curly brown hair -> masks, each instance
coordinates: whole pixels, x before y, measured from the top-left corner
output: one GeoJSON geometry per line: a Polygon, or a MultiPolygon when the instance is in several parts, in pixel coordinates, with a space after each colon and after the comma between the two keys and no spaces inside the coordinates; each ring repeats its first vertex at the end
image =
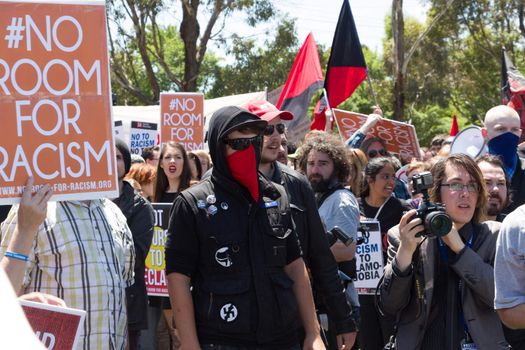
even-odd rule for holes
{"type": "Polygon", "coordinates": [[[299,165],[299,169],[306,174],[308,155],[313,150],[327,154],[334,163],[334,174],[340,183],[346,184],[348,177],[350,176],[351,166],[346,147],[338,137],[327,133],[316,133],[307,138],[300,148],[297,151],[297,158],[299,165]]]}

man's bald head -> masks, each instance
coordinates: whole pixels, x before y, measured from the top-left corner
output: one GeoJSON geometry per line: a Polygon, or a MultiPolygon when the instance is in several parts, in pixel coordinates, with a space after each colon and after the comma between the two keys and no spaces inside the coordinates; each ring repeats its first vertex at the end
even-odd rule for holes
{"type": "Polygon", "coordinates": [[[511,132],[518,136],[521,136],[520,122],[520,118],[517,112],[512,108],[505,105],[500,105],[494,107],[487,111],[485,116],[484,123],[485,127],[483,128],[486,134],[487,139],[490,140],[498,136],[507,132],[511,132]]]}

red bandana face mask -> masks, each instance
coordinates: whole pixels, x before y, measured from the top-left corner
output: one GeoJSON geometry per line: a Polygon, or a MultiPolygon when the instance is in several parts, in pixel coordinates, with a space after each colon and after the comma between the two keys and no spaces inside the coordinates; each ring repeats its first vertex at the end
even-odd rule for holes
{"type": "Polygon", "coordinates": [[[230,172],[235,180],[248,189],[254,201],[258,202],[259,192],[259,188],[257,168],[256,157],[254,146],[250,145],[246,150],[237,151],[226,158],[230,172]]]}

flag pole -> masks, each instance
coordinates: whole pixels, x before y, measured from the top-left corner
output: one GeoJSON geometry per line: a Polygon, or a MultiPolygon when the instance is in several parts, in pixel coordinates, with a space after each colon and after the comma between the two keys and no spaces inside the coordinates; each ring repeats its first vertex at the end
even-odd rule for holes
{"type": "Polygon", "coordinates": [[[376,108],[380,108],[379,104],[378,103],[376,95],[373,87],[372,80],[370,77],[370,76],[367,72],[367,77],[366,77],[368,82],[370,91],[372,95],[376,108]]]}
{"type": "Polygon", "coordinates": [[[325,112],[325,115],[330,117],[328,118],[326,118],[325,131],[329,130],[328,129],[328,125],[331,125],[333,117],[333,115],[331,107],[329,103],[327,92],[325,88],[323,86],[323,94],[326,104],[327,108],[327,112],[325,112]]]}

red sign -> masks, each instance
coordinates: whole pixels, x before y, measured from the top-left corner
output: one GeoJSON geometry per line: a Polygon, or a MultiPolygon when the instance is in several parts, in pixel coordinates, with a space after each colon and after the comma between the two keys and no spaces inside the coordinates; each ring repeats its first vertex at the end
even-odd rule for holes
{"type": "Polygon", "coordinates": [[[0,36],[0,123],[0,204],[17,203],[28,177],[35,177],[35,186],[50,184],[54,193],[52,200],[89,199],[118,196],[117,180],[111,111],[111,93],[109,79],[105,2],[99,0],[67,3],[12,1],[0,1],[0,28],[4,30],[0,36]]]}
{"type": "Polygon", "coordinates": [[[19,301],[28,321],[37,337],[44,345],[48,349],[58,349],[63,350],[74,349],[80,334],[80,330],[83,325],[86,312],[82,310],[61,307],[28,301],[22,300],[19,301]]]}
{"type": "MultiPolygon", "coordinates": [[[[417,158],[421,157],[419,144],[414,126],[406,123],[387,119],[383,119],[374,126],[369,135],[380,138],[385,142],[386,147],[389,152],[402,155],[408,159],[417,158]]],[[[337,109],[333,109],[333,114],[338,126],[339,132],[343,140],[346,140],[363,125],[368,117],[367,115],[337,109]]]]}
{"type": "Polygon", "coordinates": [[[160,97],[161,121],[160,126],[161,142],[165,143],[170,141],[174,141],[183,145],[187,151],[202,149],[204,148],[204,127],[205,123],[204,114],[204,94],[187,92],[188,93],[162,93],[160,97]]]}

